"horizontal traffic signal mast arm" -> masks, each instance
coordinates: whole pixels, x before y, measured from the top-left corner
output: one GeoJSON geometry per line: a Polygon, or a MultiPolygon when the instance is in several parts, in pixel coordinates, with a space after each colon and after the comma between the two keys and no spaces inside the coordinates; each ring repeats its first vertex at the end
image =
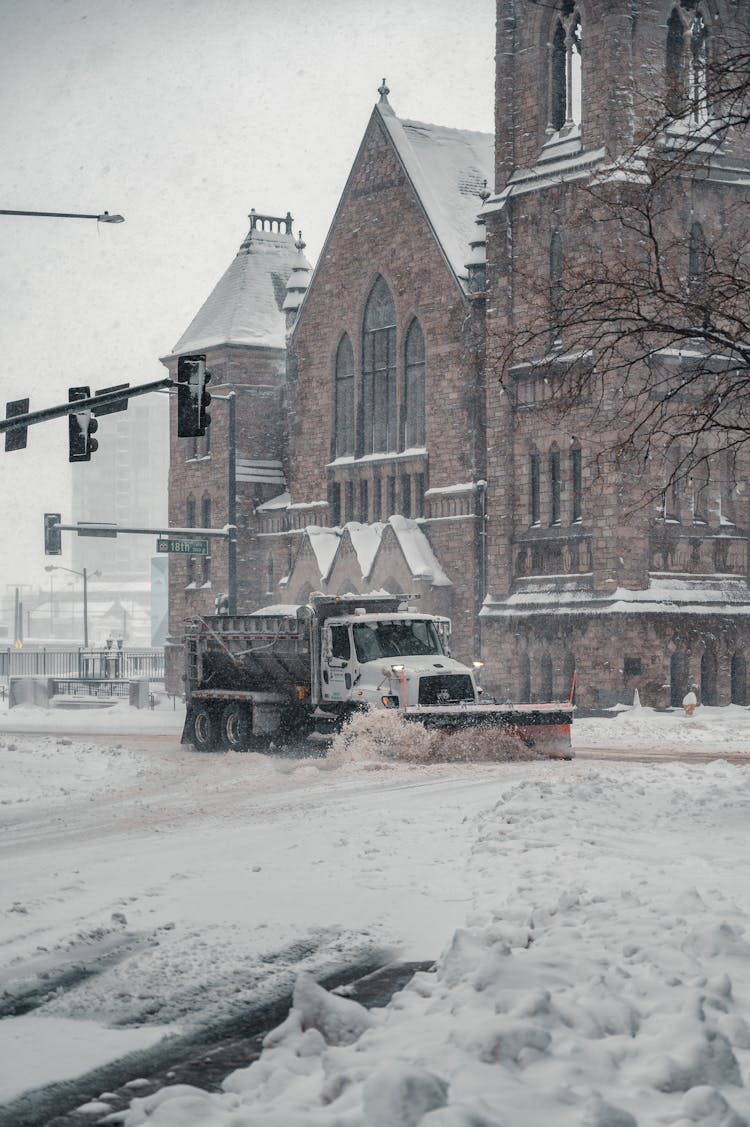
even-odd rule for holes
{"type": "Polygon", "coordinates": [[[116,390],[103,392],[86,398],[52,407],[0,420],[0,433],[11,430],[24,428],[34,424],[80,412],[89,409],[96,415],[99,408],[110,406],[140,395],[175,386],[174,382],[168,376],[157,381],[116,390]]]}
{"type": "Polygon", "coordinates": [[[185,528],[177,528],[161,526],[157,528],[128,527],[106,522],[80,522],[75,524],[56,523],[51,526],[55,529],[65,531],[72,531],[84,536],[116,536],[120,534],[142,534],[166,537],[193,538],[197,539],[214,538],[231,539],[236,533],[236,525],[225,525],[222,529],[200,528],[193,527],[185,528]]]}

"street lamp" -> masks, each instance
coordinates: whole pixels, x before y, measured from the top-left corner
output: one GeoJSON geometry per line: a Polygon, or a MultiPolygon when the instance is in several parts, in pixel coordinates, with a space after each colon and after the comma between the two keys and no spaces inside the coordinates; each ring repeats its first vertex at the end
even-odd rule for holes
{"type": "MultiPolygon", "coordinates": [[[[88,574],[86,567],[79,571],[58,565],[45,565],[45,571],[50,573],[56,570],[62,570],[83,578],[83,613],[84,635],[84,647],[88,648],[89,643],[88,638],[88,592],[87,588],[88,574]]],[[[98,570],[93,573],[96,577],[101,574],[98,570]]]]}
{"type": "Polygon", "coordinates": [[[124,217],[119,214],[111,214],[107,211],[97,214],[71,213],[0,209],[0,215],[6,215],[40,217],[71,218],[95,219],[99,222],[106,223],[115,224],[124,222],[124,217]]]}

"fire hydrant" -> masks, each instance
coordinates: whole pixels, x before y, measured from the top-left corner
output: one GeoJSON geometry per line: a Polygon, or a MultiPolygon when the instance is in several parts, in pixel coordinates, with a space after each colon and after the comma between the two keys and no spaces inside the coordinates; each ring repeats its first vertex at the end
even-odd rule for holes
{"type": "Polygon", "coordinates": [[[685,713],[688,717],[692,717],[698,702],[696,694],[693,690],[690,690],[683,699],[682,703],[685,713]]]}

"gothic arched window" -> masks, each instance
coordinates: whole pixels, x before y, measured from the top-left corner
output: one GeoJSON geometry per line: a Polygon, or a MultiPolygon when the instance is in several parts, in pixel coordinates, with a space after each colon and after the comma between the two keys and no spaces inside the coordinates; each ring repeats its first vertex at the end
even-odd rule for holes
{"type": "MultiPolygon", "coordinates": [[[[212,528],[212,503],[211,498],[207,495],[203,495],[201,502],[201,519],[203,528],[212,528]]],[[[203,578],[203,583],[210,583],[211,573],[211,557],[208,553],[202,558],[203,578]]]]}
{"type": "Polygon", "coordinates": [[[666,63],[666,98],[667,110],[673,117],[680,114],[684,105],[685,93],[684,55],[685,51],[685,30],[679,10],[676,8],[671,11],[667,26],[666,63]]]}
{"type": "Polygon", "coordinates": [[[550,241],[550,312],[552,331],[552,343],[554,344],[558,341],[561,332],[563,316],[563,265],[562,240],[559,232],[555,230],[550,241]]]}
{"type": "Polygon", "coordinates": [[[680,4],[673,7],[667,25],[666,60],[666,99],[668,112],[673,116],[687,114],[692,122],[698,124],[707,118],[708,72],[708,26],[705,16],[696,0],[681,0],[680,4]]]}
{"type": "Polygon", "coordinates": [[[707,250],[704,232],[701,224],[696,221],[691,224],[689,239],[689,258],[688,271],[689,287],[692,292],[700,291],[705,286],[707,262],[707,250]]]}
{"type": "Polygon", "coordinates": [[[570,450],[570,473],[572,497],[571,502],[571,521],[574,523],[582,521],[583,511],[583,485],[582,462],[582,450],[580,444],[576,439],[570,450]]]}
{"type": "Polygon", "coordinates": [[[535,451],[530,453],[529,462],[529,499],[530,521],[530,525],[539,525],[540,521],[541,507],[541,486],[540,455],[535,451]]]}
{"type": "Polygon", "coordinates": [[[708,50],[708,29],[704,18],[701,12],[697,11],[694,16],[690,28],[689,92],[690,98],[690,110],[693,121],[698,122],[705,120],[707,116],[708,50]]]}
{"type": "Polygon", "coordinates": [[[423,447],[425,443],[425,354],[424,337],[418,320],[414,319],[407,333],[405,353],[404,448],[423,447]]]}
{"type": "MultiPolygon", "coordinates": [[[[189,493],[185,503],[185,527],[191,528],[196,526],[196,501],[193,495],[189,493]]],[[[187,584],[195,582],[195,557],[191,555],[186,560],[187,584]]]]}
{"type": "Polygon", "coordinates": [[[344,334],[338,346],[335,365],[335,416],[334,429],[335,435],[334,450],[337,457],[354,454],[355,450],[354,409],[354,359],[352,346],[348,336],[344,334]]]}
{"type": "Polygon", "coordinates": [[[550,502],[550,525],[559,525],[561,518],[561,499],[562,483],[561,460],[560,450],[554,442],[549,453],[550,502]]]}
{"type": "Polygon", "coordinates": [[[395,306],[387,285],[382,277],[378,277],[371,291],[365,308],[362,347],[362,453],[388,452],[397,450],[396,346],[396,321],[395,306]]]}
{"type": "Polygon", "coordinates": [[[582,51],[583,41],[581,17],[576,4],[571,0],[564,0],[561,11],[554,24],[551,41],[550,78],[550,127],[554,131],[580,124],[582,115],[582,51]]]}

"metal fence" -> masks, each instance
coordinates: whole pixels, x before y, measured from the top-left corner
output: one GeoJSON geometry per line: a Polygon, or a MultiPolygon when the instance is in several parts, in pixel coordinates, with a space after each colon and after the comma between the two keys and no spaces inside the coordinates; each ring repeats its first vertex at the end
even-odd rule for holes
{"type": "Polygon", "coordinates": [[[143,678],[159,681],[164,679],[164,649],[148,649],[98,650],[79,648],[72,650],[62,650],[42,648],[37,650],[19,650],[7,648],[0,650],[0,678],[6,679],[12,676],[28,676],[45,675],[58,678],[135,680],[143,678]]]}
{"type": "Polygon", "coordinates": [[[64,695],[70,697],[84,696],[89,697],[93,696],[101,698],[121,697],[128,698],[130,691],[130,682],[126,680],[106,680],[88,679],[84,680],[72,679],[54,679],[52,690],[52,696],[64,695]]]}

